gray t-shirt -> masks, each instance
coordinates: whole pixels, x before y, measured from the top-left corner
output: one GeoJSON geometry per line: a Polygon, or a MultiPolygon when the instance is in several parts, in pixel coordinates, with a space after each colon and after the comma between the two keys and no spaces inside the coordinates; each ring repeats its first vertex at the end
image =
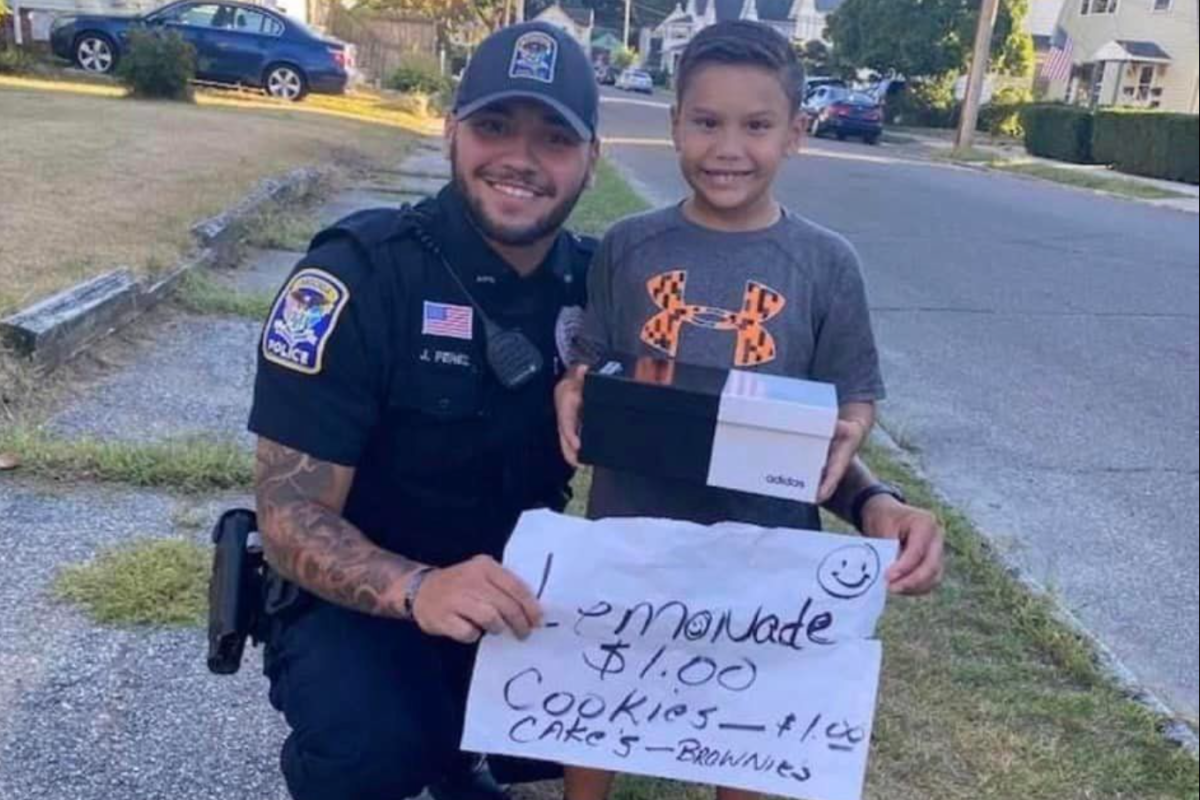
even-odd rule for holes
{"type": "MultiPolygon", "coordinates": [[[[851,245],[840,236],[788,212],[772,227],[755,232],[731,233],[710,230],[688,220],[679,205],[624,220],[610,229],[594,259],[589,278],[589,301],[579,345],[584,361],[610,353],[670,358],[702,366],[750,370],[835,384],[841,403],[877,401],[885,396],[859,258],[851,245]]],[[[789,501],[599,468],[595,474],[589,509],[589,517],[648,516],[687,520],[707,524],[733,520],[769,527],[819,528],[819,514],[814,507],[789,501]]]]}

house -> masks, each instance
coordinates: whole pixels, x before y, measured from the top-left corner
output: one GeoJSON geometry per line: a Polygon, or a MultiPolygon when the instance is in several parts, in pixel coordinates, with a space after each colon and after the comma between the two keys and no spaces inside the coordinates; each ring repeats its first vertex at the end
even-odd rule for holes
{"type": "Polygon", "coordinates": [[[591,49],[592,59],[595,63],[610,64],[614,54],[620,50],[624,45],[619,32],[597,27],[593,32],[591,40],[591,49]]]}
{"type": "Polygon", "coordinates": [[[1036,96],[1044,97],[1049,87],[1048,82],[1043,77],[1043,66],[1050,55],[1054,43],[1055,33],[1065,0],[1031,0],[1028,13],[1025,18],[1024,29],[1030,36],[1034,44],[1035,58],[1033,88],[1036,96]]]}
{"type": "Polygon", "coordinates": [[[9,0],[8,4],[15,19],[20,19],[20,29],[13,32],[16,44],[47,46],[50,36],[50,29],[55,17],[62,15],[96,14],[115,15],[139,15],[164,4],[167,0],[9,0]]]}
{"type": "Polygon", "coordinates": [[[665,69],[672,74],[685,47],[699,31],[720,21],[742,19],[762,22],[773,27],[790,40],[799,42],[824,38],[827,18],[841,4],[842,0],[684,0],[658,27],[643,29],[639,49],[643,54],[656,53],[657,57],[648,61],[647,66],[665,69]]]}
{"type": "Polygon", "coordinates": [[[1048,81],[1047,95],[1050,99],[1097,106],[1124,106],[1196,114],[1200,109],[1200,11],[1195,0],[1067,0],[1059,19],[1054,50],[1043,73],[1048,81]]]}
{"type": "Polygon", "coordinates": [[[593,9],[577,6],[555,3],[536,16],[536,20],[546,22],[562,29],[578,41],[591,58],[592,31],[595,27],[595,14],[593,9]]]}

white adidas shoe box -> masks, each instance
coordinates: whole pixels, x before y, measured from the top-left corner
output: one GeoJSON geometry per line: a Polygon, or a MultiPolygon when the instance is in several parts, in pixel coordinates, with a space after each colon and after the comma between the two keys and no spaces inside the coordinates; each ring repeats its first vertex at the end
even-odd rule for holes
{"type": "Polygon", "coordinates": [[[594,465],[814,504],[838,418],[838,395],[832,385],[737,370],[717,370],[650,358],[633,359],[615,358],[589,373],[585,383],[581,460],[594,465]]]}

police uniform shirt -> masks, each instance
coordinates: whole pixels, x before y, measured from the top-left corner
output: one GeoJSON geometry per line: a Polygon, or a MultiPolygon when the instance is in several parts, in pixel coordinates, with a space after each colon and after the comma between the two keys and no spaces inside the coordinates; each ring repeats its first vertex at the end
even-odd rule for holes
{"type": "Polygon", "coordinates": [[[250,431],[317,459],[357,469],[344,516],[379,546],[429,564],[448,565],[484,552],[498,558],[521,511],[536,507],[561,508],[566,502],[570,472],[560,455],[553,409],[553,387],[562,370],[555,334],[565,306],[581,305],[589,246],[567,233],[561,234],[541,267],[523,279],[488,246],[466,216],[465,205],[456,188],[449,187],[416,208],[423,225],[476,301],[499,327],[522,331],[540,351],[546,364],[538,377],[517,391],[502,387],[487,366],[484,323],[443,262],[402,229],[400,212],[362,211],[317,238],[280,293],[262,334],[250,431]]]}

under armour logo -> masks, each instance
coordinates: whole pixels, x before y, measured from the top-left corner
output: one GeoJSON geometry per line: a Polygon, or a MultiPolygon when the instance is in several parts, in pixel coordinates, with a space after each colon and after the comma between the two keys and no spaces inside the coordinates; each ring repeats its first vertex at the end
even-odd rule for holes
{"type": "Polygon", "coordinates": [[[715,330],[736,332],[735,367],[759,366],[775,360],[777,352],[774,338],[765,325],[785,308],[787,301],[781,294],[763,284],[752,281],[747,283],[742,310],[735,311],[699,305],[689,305],[686,301],[687,271],[677,270],[656,276],[648,281],[647,287],[654,304],[662,310],[646,323],[642,331],[643,342],[673,358],[677,355],[684,324],[715,330]]]}

